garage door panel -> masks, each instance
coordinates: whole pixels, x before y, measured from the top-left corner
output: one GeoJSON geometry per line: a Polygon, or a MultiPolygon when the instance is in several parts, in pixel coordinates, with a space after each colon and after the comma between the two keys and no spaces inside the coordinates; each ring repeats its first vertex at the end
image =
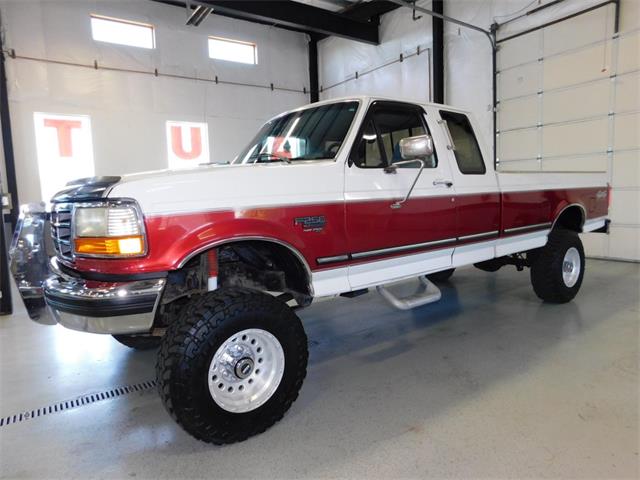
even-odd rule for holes
{"type": "Polygon", "coordinates": [[[640,116],[637,112],[633,114],[624,114],[616,115],[614,125],[614,147],[616,150],[627,149],[634,149],[640,147],[640,116]]]}
{"type": "Polygon", "coordinates": [[[537,158],[538,154],[538,132],[536,127],[532,129],[518,130],[509,132],[501,133],[498,138],[499,146],[499,158],[502,160],[525,159],[537,158]]]}
{"type": "Polygon", "coordinates": [[[556,171],[570,172],[574,171],[579,172],[603,172],[607,170],[608,158],[606,152],[598,155],[593,155],[574,157],[559,157],[543,158],[542,163],[542,170],[551,172],[556,171]]]}
{"type": "MultiPolygon", "coordinates": [[[[590,44],[598,40],[604,40],[609,32],[607,32],[608,25],[603,20],[603,10],[595,10],[590,12],[550,26],[544,29],[544,55],[545,57],[590,44]]],[[[613,16],[613,5],[606,7],[610,10],[609,14],[613,16]]]]}
{"type": "Polygon", "coordinates": [[[534,63],[510,69],[500,73],[498,77],[498,92],[500,100],[532,94],[536,94],[540,89],[540,82],[541,68],[539,63],[534,63]]]}
{"type": "Polygon", "coordinates": [[[499,169],[503,171],[607,171],[612,188],[612,204],[609,215],[612,222],[610,235],[586,234],[582,236],[588,255],[625,259],[640,260],[640,32],[637,14],[640,10],[640,1],[627,0],[622,3],[621,34],[614,35],[615,5],[606,5],[502,43],[498,58],[498,69],[504,70],[498,79],[499,98],[524,97],[501,102],[498,114],[498,149],[500,161],[499,169]],[[539,128],[525,128],[538,122],[543,125],[539,128]],[[535,51],[542,60],[536,62],[535,51]],[[518,52],[525,52],[524,56],[518,57],[518,52]]]}
{"type": "Polygon", "coordinates": [[[615,223],[640,226],[640,190],[621,190],[613,189],[610,212],[611,217],[615,223]]]}
{"type": "Polygon", "coordinates": [[[627,259],[639,261],[640,259],[640,231],[638,228],[612,225],[610,228],[609,243],[609,256],[616,258],[627,259]]]}
{"type": "Polygon", "coordinates": [[[623,1],[622,8],[624,9],[624,13],[620,17],[620,30],[624,32],[638,28],[638,24],[640,19],[640,3],[636,0],[627,0],[623,1]]]}
{"type": "Polygon", "coordinates": [[[504,161],[499,164],[499,170],[503,172],[516,171],[521,172],[536,171],[540,171],[540,162],[536,159],[525,159],[527,160],[504,161]]]}
{"type": "Polygon", "coordinates": [[[607,115],[609,111],[609,103],[610,81],[608,78],[600,81],[572,88],[549,92],[543,95],[543,124],[593,117],[600,115],[607,115]]]}
{"type": "Polygon", "coordinates": [[[500,45],[498,52],[498,62],[502,69],[504,69],[529,62],[536,61],[540,56],[540,48],[542,33],[540,30],[526,35],[521,36],[500,45]]]}
{"type": "Polygon", "coordinates": [[[542,131],[543,149],[543,156],[557,156],[579,154],[585,154],[597,152],[604,152],[607,150],[608,136],[608,131],[607,118],[561,125],[554,125],[543,127],[542,131]]]}
{"type": "Polygon", "coordinates": [[[604,257],[608,256],[608,236],[598,233],[588,233],[580,235],[585,251],[585,256],[598,257],[604,257]]]}
{"type": "Polygon", "coordinates": [[[612,181],[611,183],[614,188],[626,188],[633,187],[638,188],[640,185],[640,150],[635,151],[615,152],[613,156],[612,171],[612,181]]]}
{"type": "Polygon", "coordinates": [[[544,60],[543,88],[546,90],[570,86],[589,81],[606,78],[611,74],[612,41],[605,44],[598,44],[575,52],[564,54],[549,58],[544,60]]]}
{"type": "Polygon", "coordinates": [[[499,110],[500,111],[498,128],[499,130],[536,126],[538,122],[539,114],[539,101],[537,96],[528,96],[522,98],[504,101],[500,103],[499,110]]]}
{"type": "Polygon", "coordinates": [[[640,32],[633,32],[621,36],[618,40],[618,55],[617,72],[618,74],[632,71],[640,69],[640,32]]]}
{"type": "Polygon", "coordinates": [[[615,112],[636,111],[640,110],[640,73],[621,75],[616,77],[615,112]]]}

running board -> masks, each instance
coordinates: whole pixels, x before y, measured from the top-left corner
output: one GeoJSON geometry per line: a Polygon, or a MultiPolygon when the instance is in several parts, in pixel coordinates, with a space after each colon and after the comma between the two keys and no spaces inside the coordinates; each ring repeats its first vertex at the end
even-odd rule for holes
{"type": "Polygon", "coordinates": [[[397,297],[384,286],[382,285],[376,287],[379,294],[392,306],[401,310],[407,310],[422,306],[427,304],[436,302],[441,299],[442,294],[439,288],[434,284],[428,280],[426,276],[419,277],[420,283],[416,292],[412,295],[402,298],[397,297]]]}

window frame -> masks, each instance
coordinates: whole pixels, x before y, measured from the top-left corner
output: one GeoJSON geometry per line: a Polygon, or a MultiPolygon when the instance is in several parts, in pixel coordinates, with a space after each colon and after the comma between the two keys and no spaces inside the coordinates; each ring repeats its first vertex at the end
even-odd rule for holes
{"type": "Polygon", "coordinates": [[[112,45],[116,45],[124,47],[139,48],[150,50],[156,49],[156,44],[155,25],[148,23],[113,17],[90,13],[90,21],[92,40],[95,42],[106,43],[112,45]],[[93,24],[94,19],[134,26],[143,27],[151,31],[151,47],[147,47],[118,42],[116,42],[105,40],[98,40],[94,37],[93,24]]]}
{"type": "MultiPolygon", "coordinates": [[[[354,165],[358,168],[365,169],[382,169],[387,168],[390,164],[385,149],[380,130],[374,116],[376,111],[385,108],[414,110],[419,117],[425,131],[427,135],[433,137],[426,119],[427,113],[425,109],[421,105],[412,103],[382,100],[376,100],[370,104],[368,109],[361,123],[350,151],[348,159],[348,167],[354,165]],[[378,147],[384,160],[384,164],[380,166],[359,166],[355,160],[358,154],[358,150],[366,124],[371,121],[376,132],[378,147]]],[[[435,166],[424,167],[430,169],[436,169],[439,165],[439,161],[436,149],[435,148],[433,154],[435,161],[435,166]]]]}
{"type": "Polygon", "coordinates": [[[258,52],[257,43],[248,41],[234,39],[212,35],[207,36],[207,44],[208,56],[209,60],[223,61],[235,63],[245,65],[251,65],[255,66],[258,65],[258,52]],[[211,40],[224,42],[234,44],[238,44],[247,46],[251,46],[253,49],[253,63],[250,63],[234,60],[225,59],[211,56],[211,40]]]}
{"type": "Polygon", "coordinates": [[[440,116],[441,120],[445,122],[445,128],[447,129],[453,143],[455,146],[455,141],[450,131],[447,119],[443,118],[443,113],[446,114],[460,115],[465,118],[469,126],[476,147],[479,154],[483,170],[482,172],[464,172],[461,167],[455,150],[452,151],[458,170],[462,175],[485,175],[487,172],[487,165],[479,143],[477,135],[473,127],[473,125],[468,115],[465,113],[457,111],[440,109],[438,112],[440,116]]]}

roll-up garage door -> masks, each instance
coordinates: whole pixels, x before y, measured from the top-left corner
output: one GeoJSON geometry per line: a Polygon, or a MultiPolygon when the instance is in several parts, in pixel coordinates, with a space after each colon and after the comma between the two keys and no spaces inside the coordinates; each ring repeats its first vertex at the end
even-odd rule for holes
{"type": "Polygon", "coordinates": [[[615,34],[615,4],[607,4],[593,10],[510,39],[500,40],[497,60],[498,116],[498,168],[502,171],[532,171],[565,172],[606,171],[612,187],[611,235],[588,234],[583,236],[588,255],[640,261],[640,25],[632,25],[615,34]]]}

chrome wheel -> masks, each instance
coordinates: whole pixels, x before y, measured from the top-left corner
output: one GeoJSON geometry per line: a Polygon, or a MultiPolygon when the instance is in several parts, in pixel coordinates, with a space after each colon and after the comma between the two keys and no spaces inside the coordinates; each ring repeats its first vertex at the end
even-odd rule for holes
{"type": "Polygon", "coordinates": [[[570,288],[574,286],[580,277],[581,267],[582,267],[580,255],[578,251],[575,247],[571,247],[566,251],[562,265],[562,272],[564,284],[570,288]]]}
{"type": "Polygon", "coordinates": [[[220,346],[214,355],[208,370],[208,385],[211,396],[218,406],[229,412],[242,413],[251,411],[259,407],[269,400],[278,387],[283,377],[285,362],[283,349],[277,338],[266,330],[258,329],[248,329],[239,332],[228,339],[220,346]]]}

